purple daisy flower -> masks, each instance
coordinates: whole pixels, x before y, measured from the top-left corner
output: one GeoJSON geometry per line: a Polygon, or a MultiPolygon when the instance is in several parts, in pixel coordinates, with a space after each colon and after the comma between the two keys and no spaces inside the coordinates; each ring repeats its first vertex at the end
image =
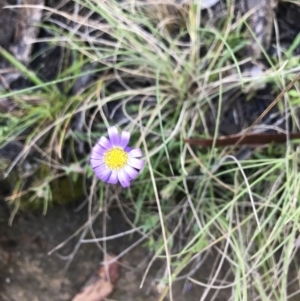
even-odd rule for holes
{"type": "Polygon", "coordinates": [[[138,158],[142,157],[142,153],[140,148],[132,149],[127,146],[130,138],[130,133],[126,131],[122,131],[121,135],[119,135],[117,128],[114,126],[108,128],[108,133],[109,139],[102,136],[92,150],[90,162],[96,176],[101,180],[107,183],[114,184],[120,183],[124,188],[130,186],[130,181],[134,180],[138,176],[139,172],[144,166],[144,161],[138,158]]]}

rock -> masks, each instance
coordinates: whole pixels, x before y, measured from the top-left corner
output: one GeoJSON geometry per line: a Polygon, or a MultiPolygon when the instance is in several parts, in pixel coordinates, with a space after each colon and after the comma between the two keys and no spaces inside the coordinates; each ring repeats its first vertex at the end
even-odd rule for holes
{"type": "MultiPolygon", "coordinates": [[[[23,0],[19,1],[15,0],[5,0],[0,6],[0,46],[9,52],[19,61],[26,65],[30,62],[30,55],[32,50],[33,44],[32,42],[38,37],[39,29],[36,25],[41,21],[42,15],[42,10],[37,8],[30,7],[26,7],[25,4],[30,5],[43,5],[45,0],[23,0]],[[24,7],[5,7],[8,5],[16,5],[18,4],[24,4],[24,7]]],[[[11,64],[2,57],[0,57],[0,75],[4,78],[0,82],[3,86],[9,85],[21,75],[15,68],[12,68],[11,64]]]]}
{"type": "Polygon", "coordinates": [[[4,6],[12,4],[17,1],[1,1],[0,6],[0,46],[6,49],[8,49],[8,47],[10,43],[13,38],[14,32],[14,27],[13,25],[15,22],[16,15],[14,11],[10,9],[4,9],[4,6]]]}

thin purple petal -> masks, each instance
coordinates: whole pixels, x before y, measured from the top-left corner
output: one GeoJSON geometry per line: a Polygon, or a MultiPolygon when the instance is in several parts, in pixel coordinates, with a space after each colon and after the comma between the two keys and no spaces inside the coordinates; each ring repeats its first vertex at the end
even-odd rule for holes
{"type": "Polygon", "coordinates": [[[128,176],[129,176],[130,180],[133,180],[138,176],[139,172],[135,169],[129,165],[126,165],[124,169],[128,176]]]}
{"type": "Polygon", "coordinates": [[[99,139],[98,144],[101,146],[105,149],[108,150],[112,148],[112,144],[111,143],[106,137],[103,136],[99,139]]]}
{"type": "Polygon", "coordinates": [[[128,163],[131,166],[135,168],[140,170],[141,169],[143,168],[145,162],[143,161],[145,160],[142,160],[134,158],[129,158],[128,163]]]}
{"type": "Polygon", "coordinates": [[[123,149],[128,153],[132,150],[132,148],[128,146],[123,149]]]}
{"type": "Polygon", "coordinates": [[[100,166],[95,168],[94,171],[97,177],[103,181],[106,182],[109,178],[112,172],[112,171],[106,168],[104,164],[100,166]]]}
{"type": "Polygon", "coordinates": [[[126,187],[130,186],[130,179],[126,172],[122,169],[119,171],[118,172],[118,177],[119,181],[123,188],[127,188],[126,187]]]}
{"type": "Polygon", "coordinates": [[[113,171],[112,172],[108,180],[107,179],[107,183],[112,184],[117,184],[118,180],[118,177],[117,172],[113,171]]]}
{"type": "Polygon", "coordinates": [[[100,158],[95,158],[97,159],[91,158],[90,161],[91,167],[94,169],[104,164],[104,161],[102,157],[100,158]]]}
{"type": "Polygon", "coordinates": [[[92,155],[94,159],[98,154],[99,157],[99,155],[103,156],[106,151],[106,149],[102,147],[99,143],[98,141],[97,144],[93,147],[92,151],[92,155]]]}
{"type": "Polygon", "coordinates": [[[119,145],[124,148],[126,148],[129,142],[130,138],[130,133],[126,131],[122,131],[119,145]]]}
{"type": "Polygon", "coordinates": [[[129,157],[134,158],[142,157],[142,152],[140,148],[135,148],[137,149],[132,149],[129,153],[129,157]]]}
{"type": "Polygon", "coordinates": [[[108,133],[110,141],[113,147],[114,146],[120,146],[120,136],[119,136],[117,128],[114,126],[108,128],[108,133]]]}
{"type": "Polygon", "coordinates": [[[95,160],[101,159],[105,156],[103,155],[105,154],[101,155],[93,150],[92,150],[90,158],[93,159],[97,159],[95,160]]]}

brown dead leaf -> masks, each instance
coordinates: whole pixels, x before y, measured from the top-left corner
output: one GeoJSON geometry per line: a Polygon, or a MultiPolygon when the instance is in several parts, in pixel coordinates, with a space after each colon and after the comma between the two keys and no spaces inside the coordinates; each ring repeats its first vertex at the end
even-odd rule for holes
{"type": "Polygon", "coordinates": [[[84,287],[71,301],[100,301],[104,300],[107,296],[111,294],[114,288],[114,285],[117,281],[119,277],[119,265],[117,261],[110,263],[109,262],[113,260],[115,256],[108,255],[102,266],[98,270],[96,274],[92,276],[84,287]]]}

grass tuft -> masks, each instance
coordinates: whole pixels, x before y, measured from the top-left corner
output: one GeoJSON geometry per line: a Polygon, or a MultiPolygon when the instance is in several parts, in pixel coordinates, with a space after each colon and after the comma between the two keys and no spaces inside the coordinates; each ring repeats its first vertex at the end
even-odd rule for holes
{"type": "MultiPolygon", "coordinates": [[[[32,86],[22,90],[3,92],[1,98],[10,100],[14,105],[12,110],[1,112],[0,146],[4,146],[17,139],[24,144],[24,149],[10,164],[6,171],[6,178],[27,158],[30,168],[19,173],[12,195],[6,199],[15,205],[15,210],[36,202],[46,211],[51,204],[65,202],[70,198],[85,197],[90,202],[89,213],[92,214],[92,203],[103,211],[108,205],[109,195],[114,193],[122,210],[134,213],[134,220],[127,220],[142,236],[141,240],[154,256],[145,272],[144,279],[154,260],[161,259],[166,267],[160,278],[161,300],[168,294],[173,301],[172,286],[180,278],[202,288],[201,300],[214,299],[226,289],[232,300],[289,300],[289,269],[296,255],[300,214],[299,203],[299,148],[296,141],[288,141],[286,146],[271,145],[252,150],[249,158],[241,158],[229,148],[198,149],[184,143],[183,139],[191,137],[217,137],[222,129],[223,111],[230,93],[237,91],[252,91],[258,81],[268,84],[272,93],[277,96],[294,77],[294,73],[299,71],[299,56],[294,56],[293,51],[300,45],[298,36],[279,60],[263,52],[271,66],[260,79],[247,77],[242,74],[242,66],[250,60],[242,58],[241,54],[247,45],[247,40],[241,31],[242,21],[232,19],[231,6],[215,21],[208,19],[199,6],[137,1],[114,1],[78,0],[72,2],[78,13],[70,12],[65,6],[59,10],[44,7],[47,18],[43,28],[52,38],[47,38],[47,49],[57,47],[70,54],[70,63],[59,71],[54,80],[44,81],[35,73],[15,60],[1,48],[0,53],[32,82],[32,86]],[[134,145],[143,148],[147,164],[143,172],[128,191],[109,188],[95,179],[88,163],[90,149],[98,138],[106,132],[106,126],[115,124],[131,132],[134,145]],[[210,257],[211,275],[196,276],[206,259],[210,257]]],[[[299,130],[299,83],[295,83],[278,101],[279,113],[293,130],[299,130]]],[[[272,129],[280,127],[273,124],[272,129]]]]}

